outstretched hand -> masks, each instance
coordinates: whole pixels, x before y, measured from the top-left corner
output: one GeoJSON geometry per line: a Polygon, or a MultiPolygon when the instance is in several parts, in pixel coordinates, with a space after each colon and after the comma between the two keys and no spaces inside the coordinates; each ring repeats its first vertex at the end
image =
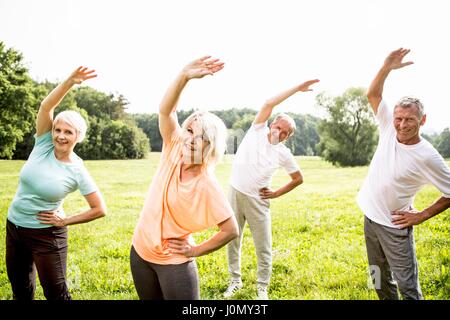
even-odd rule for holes
{"type": "Polygon", "coordinates": [[[73,83],[74,84],[80,84],[84,81],[93,78],[97,77],[97,74],[94,74],[95,70],[90,70],[89,71],[87,67],[80,66],[75,70],[73,71],[69,77],[69,78],[73,83]]]}
{"type": "Polygon", "coordinates": [[[218,59],[211,59],[210,60],[211,56],[204,56],[204,57],[194,60],[184,67],[183,72],[187,77],[189,79],[198,78],[202,78],[207,75],[212,75],[217,72],[224,68],[224,62],[222,62],[218,59]]]}
{"type": "Polygon", "coordinates": [[[390,69],[390,70],[402,68],[409,65],[413,64],[412,60],[407,62],[402,62],[403,58],[411,51],[407,49],[400,48],[390,53],[384,62],[384,66],[390,69]]]}
{"type": "Polygon", "coordinates": [[[309,91],[313,91],[313,90],[309,88],[309,87],[315,83],[319,82],[321,80],[317,79],[313,79],[315,80],[309,80],[303,83],[298,86],[298,91],[306,92],[309,91]]]}

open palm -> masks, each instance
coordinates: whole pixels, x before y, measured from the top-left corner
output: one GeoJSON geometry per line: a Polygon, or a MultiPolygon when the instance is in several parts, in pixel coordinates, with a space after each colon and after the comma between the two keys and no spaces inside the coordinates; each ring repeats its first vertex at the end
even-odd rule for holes
{"type": "Polygon", "coordinates": [[[97,77],[97,76],[98,75],[94,74],[95,70],[88,70],[88,68],[86,67],[80,66],[74,71],[72,73],[69,78],[76,84],[80,84],[84,81],[89,79],[97,77]]]}
{"type": "Polygon", "coordinates": [[[406,62],[402,62],[403,58],[411,51],[409,49],[405,49],[401,48],[392,52],[391,52],[385,60],[384,65],[391,69],[398,69],[414,63],[411,61],[406,62]]]}
{"type": "Polygon", "coordinates": [[[207,75],[212,75],[224,68],[224,63],[219,61],[219,59],[211,59],[211,56],[205,56],[195,60],[190,63],[184,67],[183,71],[188,78],[189,79],[197,78],[201,78],[207,75]]]}

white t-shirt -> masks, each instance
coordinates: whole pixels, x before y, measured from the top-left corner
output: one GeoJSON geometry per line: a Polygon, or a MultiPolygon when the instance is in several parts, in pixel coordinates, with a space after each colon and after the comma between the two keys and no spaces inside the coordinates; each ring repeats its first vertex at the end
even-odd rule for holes
{"type": "Polygon", "coordinates": [[[230,183],[233,188],[249,196],[259,198],[259,190],[264,187],[270,187],[272,176],[279,167],[283,167],[288,174],[300,171],[299,167],[289,149],[282,143],[273,146],[268,139],[269,129],[266,123],[254,124],[253,123],[241,142],[235,155],[232,167],[230,183]]]}
{"type": "Polygon", "coordinates": [[[379,106],[376,118],[379,124],[379,140],[377,148],[370,165],[368,174],[358,195],[357,200],[360,208],[369,219],[388,227],[399,228],[399,226],[392,224],[392,211],[413,209],[414,196],[425,185],[430,183],[443,193],[444,197],[450,198],[450,170],[442,157],[430,143],[422,137],[419,143],[412,145],[406,145],[398,142],[395,128],[393,124],[393,111],[388,108],[386,104],[382,99],[379,106]]]}

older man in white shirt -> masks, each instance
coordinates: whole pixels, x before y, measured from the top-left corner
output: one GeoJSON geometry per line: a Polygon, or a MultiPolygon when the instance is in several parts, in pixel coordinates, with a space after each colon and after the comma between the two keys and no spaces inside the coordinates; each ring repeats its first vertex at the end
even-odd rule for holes
{"type": "Polygon", "coordinates": [[[370,165],[368,174],[358,195],[358,203],[365,216],[364,229],[368,258],[377,294],[380,299],[399,299],[398,289],[404,299],[423,299],[418,276],[418,269],[412,225],[417,225],[438,214],[450,207],[450,170],[442,157],[432,145],[420,136],[420,128],[426,121],[423,106],[419,99],[412,97],[403,97],[391,111],[382,96],[385,79],[392,70],[402,68],[413,62],[401,62],[410,50],[400,48],[390,53],[368,89],[367,95],[379,125],[379,139],[378,146],[370,165]],[[414,197],[419,190],[429,182],[442,192],[442,196],[434,203],[420,212],[413,208],[414,197]]]}

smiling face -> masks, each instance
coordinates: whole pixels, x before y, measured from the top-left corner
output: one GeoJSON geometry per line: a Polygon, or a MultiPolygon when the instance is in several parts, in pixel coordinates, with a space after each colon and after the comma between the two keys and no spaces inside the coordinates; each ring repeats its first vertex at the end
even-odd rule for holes
{"type": "Polygon", "coordinates": [[[269,138],[271,144],[275,145],[288,139],[292,131],[292,127],[290,122],[286,119],[282,118],[278,118],[278,119],[271,123],[269,129],[270,127],[270,134],[269,138]]]}
{"type": "Polygon", "coordinates": [[[75,145],[77,141],[77,132],[75,128],[63,121],[59,120],[53,124],[52,134],[52,138],[56,153],[57,152],[66,154],[72,152],[75,145]]]}
{"type": "Polygon", "coordinates": [[[183,141],[184,143],[182,151],[185,164],[204,164],[204,158],[210,146],[210,143],[207,138],[200,122],[195,118],[186,128],[183,132],[183,141]]]}
{"type": "Polygon", "coordinates": [[[426,119],[426,115],[420,116],[419,109],[414,105],[407,107],[396,106],[394,110],[394,126],[397,132],[397,140],[401,143],[409,145],[418,143],[420,140],[419,132],[421,126],[425,124],[426,119]]]}

